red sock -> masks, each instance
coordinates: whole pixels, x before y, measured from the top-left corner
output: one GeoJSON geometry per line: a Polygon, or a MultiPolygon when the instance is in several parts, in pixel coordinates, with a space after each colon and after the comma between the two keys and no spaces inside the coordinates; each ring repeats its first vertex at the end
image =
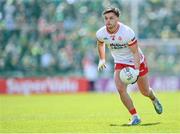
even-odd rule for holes
{"type": "Polygon", "coordinates": [[[129,111],[131,114],[132,115],[137,114],[136,109],[134,108],[129,111]]]}

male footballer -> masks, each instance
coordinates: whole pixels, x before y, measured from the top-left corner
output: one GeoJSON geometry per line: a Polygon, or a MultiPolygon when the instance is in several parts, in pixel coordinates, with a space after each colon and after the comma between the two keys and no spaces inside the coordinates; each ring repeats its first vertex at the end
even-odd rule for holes
{"type": "Polygon", "coordinates": [[[114,60],[114,78],[115,84],[120,96],[122,102],[128,110],[132,117],[131,121],[127,124],[132,125],[136,125],[141,123],[141,120],[133,104],[132,100],[127,92],[127,85],[123,83],[120,79],[119,74],[121,70],[125,67],[133,67],[135,70],[138,77],[137,82],[138,87],[140,91],[144,96],[149,97],[152,102],[157,113],[160,114],[162,113],[162,106],[152,90],[149,85],[148,76],[148,67],[146,62],[145,57],[142,52],[137,43],[137,40],[134,32],[131,28],[119,21],[120,12],[118,8],[112,7],[108,7],[108,8],[104,10],[103,14],[105,25],[96,32],[98,50],[99,58],[98,70],[102,70],[106,68],[105,59],[105,47],[107,46],[110,50],[112,56],[114,60]]]}

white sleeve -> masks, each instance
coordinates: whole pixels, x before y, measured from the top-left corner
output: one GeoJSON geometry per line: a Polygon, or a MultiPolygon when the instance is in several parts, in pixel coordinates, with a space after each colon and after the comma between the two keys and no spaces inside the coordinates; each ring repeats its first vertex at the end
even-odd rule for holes
{"type": "Polygon", "coordinates": [[[134,32],[130,27],[128,30],[128,45],[131,46],[135,44],[136,42],[137,44],[137,40],[134,32]]]}
{"type": "Polygon", "coordinates": [[[99,29],[96,33],[96,37],[99,42],[105,42],[103,40],[102,33],[99,29]]]}

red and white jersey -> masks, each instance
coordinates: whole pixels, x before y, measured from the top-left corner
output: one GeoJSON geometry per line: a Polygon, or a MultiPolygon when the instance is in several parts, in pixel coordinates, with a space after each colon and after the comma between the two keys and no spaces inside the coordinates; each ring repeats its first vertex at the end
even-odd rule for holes
{"type": "MultiPolygon", "coordinates": [[[[132,46],[132,45],[136,44],[137,40],[135,36],[135,34],[133,30],[124,24],[119,22],[118,24],[118,28],[117,29],[114,33],[110,33],[106,27],[107,26],[104,26],[97,31],[96,36],[98,40],[99,41],[105,43],[110,50],[113,57],[115,63],[119,63],[131,65],[134,65],[134,59],[133,55],[128,46],[132,46]]],[[[138,47],[141,59],[140,60],[141,64],[144,60],[144,56],[140,48],[138,47]]]]}

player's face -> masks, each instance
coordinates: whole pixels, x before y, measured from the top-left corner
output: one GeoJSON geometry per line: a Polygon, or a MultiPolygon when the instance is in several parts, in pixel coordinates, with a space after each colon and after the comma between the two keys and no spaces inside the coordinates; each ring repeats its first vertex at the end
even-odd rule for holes
{"type": "Polygon", "coordinates": [[[118,23],[118,17],[112,12],[108,13],[107,12],[104,16],[104,18],[105,24],[108,29],[114,29],[118,23]]]}

